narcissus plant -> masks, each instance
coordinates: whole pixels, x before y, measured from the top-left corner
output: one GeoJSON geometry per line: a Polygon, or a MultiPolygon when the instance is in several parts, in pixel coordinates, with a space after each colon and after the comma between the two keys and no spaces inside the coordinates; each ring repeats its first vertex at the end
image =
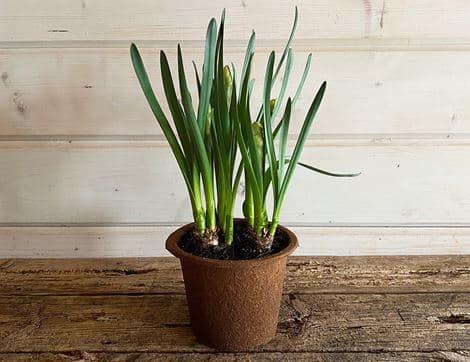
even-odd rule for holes
{"type": "Polygon", "coordinates": [[[313,97],[291,155],[288,151],[288,139],[293,110],[300,96],[310,68],[312,56],[308,55],[304,69],[294,94],[289,96],[285,93],[291,76],[294,55],[291,45],[297,23],[298,14],[296,7],[294,23],[286,45],[278,61],[273,50],[269,56],[264,77],[262,101],[254,114],[252,98],[254,80],[251,76],[255,47],[255,31],[250,36],[239,78],[235,65],[224,60],[224,32],[225,10],[222,15],[218,30],[215,18],[211,20],[207,28],[202,69],[193,62],[197,86],[198,101],[194,101],[188,85],[181,47],[177,46],[177,71],[178,79],[175,83],[165,51],[160,51],[160,68],[164,91],[172,122],[164,112],[153,90],[137,46],[132,43],[130,51],[135,72],[152,111],[162,130],[176,159],[188,191],[194,222],[194,237],[202,248],[225,245],[230,248],[234,240],[234,212],[240,180],[244,179],[244,199],[242,203],[243,214],[250,234],[262,255],[270,251],[278,225],[284,200],[297,164],[325,175],[340,177],[353,177],[359,174],[339,174],[328,172],[300,162],[300,157],[314,119],[325,94],[327,83],[323,82],[313,97]],[[272,194],[272,210],[267,210],[268,193],[272,194]],[[280,82],[278,93],[273,95],[275,82],[280,82]]]}
{"type": "Polygon", "coordinates": [[[218,28],[214,18],[209,23],[206,34],[202,69],[193,62],[197,88],[190,92],[181,47],[177,46],[177,82],[173,77],[166,54],[160,51],[160,68],[163,87],[170,115],[166,115],[153,90],[137,46],[131,44],[131,58],[138,79],[152,111],[162,130],[176,159],[188,191],[194,222],[177,229],[167,239],[166,248],[181,261],[192,328],[197,340],[209,346],[226,351],[240,351],[268,342],[275,335],[281,299],[283,282],[288,257],[298,245],[297,236],[279,223],[283,204],[295,170],[298,165],[326,175],[338,177],[353,177],[359,174],[338,174],[325,171],[301,162],[301,155],[311,127],[326,91],[326,82],[322,83],[315,94],[309,96],[311,101],[292,150],[287,149],[293,112],[307,78],[311,62],[311,54],[307,57],[305,66],[293,95],[286,95],[293,65],[293,52],[291,45],[297,22],[297,8],[293,27],[286,45],[278,61],[273,51],[269,54],[263,81],[261,102],[256,106],[252,96],[255,82],[251,75],[256,37],[253,31],[248,42],[241,71],[237,71],[236,66],[224,58],[224,11],[218,28]],[[236,220],[234,213],[239,201],[244,217],[236,220]],[[243,200],[237,198],[241,180],[245,180],[243,200]]]}

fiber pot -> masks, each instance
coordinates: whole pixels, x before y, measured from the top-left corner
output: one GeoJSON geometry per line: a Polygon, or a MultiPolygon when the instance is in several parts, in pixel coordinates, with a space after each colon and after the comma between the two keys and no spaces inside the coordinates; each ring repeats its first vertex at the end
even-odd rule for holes
{"type": "Polygon", "coordinates": [[[199,342],[215,349],[229,351],[245,350],[270,341],[274,336],[276,332],[287,261],[287,257],[291,254],[298,245],[297,237],[287,228],[279,226],[280,230],[289,237],[289,243],[287,247],[275,254],[260,258],[248,260],[220,260],[205,258],[193,255],[182,250],[178,244],[184,234],[193,229],[194,224],[190,223],[180,228],[171,234],[166,241],[166,248],[175,256],[180,259],[184,279],[192,329],[194,334],[199,342]]]}

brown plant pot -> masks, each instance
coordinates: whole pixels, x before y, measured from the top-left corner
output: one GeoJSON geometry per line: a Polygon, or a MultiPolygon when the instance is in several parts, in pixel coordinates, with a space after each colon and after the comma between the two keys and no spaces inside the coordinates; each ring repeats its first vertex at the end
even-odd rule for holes
{"type": "Polygon", "coordinates": [[[286,268],[287,258],[298,245],[296,235],[286,228],[278,226],[289,238],[288,246],[276,254],[260,258],[248,260],[221,260],[205,258],[193,255],[182,250],[178,244],[184,234],[193,228],[194,224],[192,223],[179,228],[169,236],[166,242],[166,248],[175,256],[180,259],[184,279],[192,329],[194,334],[199,342],[215,349],[227,351],[236,351],[245,350],[268,342],[275,336],[279,314],[280,305],[286,268]]]}

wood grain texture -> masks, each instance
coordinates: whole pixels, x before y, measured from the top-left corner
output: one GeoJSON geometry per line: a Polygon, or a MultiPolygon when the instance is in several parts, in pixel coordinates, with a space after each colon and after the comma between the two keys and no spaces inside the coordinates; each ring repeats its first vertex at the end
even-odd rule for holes
{"type": "MultiPolygon", "coordinates": [[[[448,293],[416,294],[290,294],[285,296],[282,303],[278,331],[274,340],[258,350],[275,352],[312,351],[336,352],[353,351],[359,352],[459,350],[468,348],[470,341],[470,294],[448,293]]],[[[185,295],[151,295],[75,296],[4,296],[0,298],[0,336],[3,342],[0,346],[0,352],[29,352],[52,351],[56,352],[81,350],[138,352],[142,349],[155,352],[190,352],[211,350],[195,341],[190,329],[185,295]]]]}
{"type": "Polygon", "coordinates": [[[425,1],[391,1],[373,0],[364,2],[352,0],[327,1],[289,0],[277,1],[275,7],[269,0],[255,1],[245,0],[241,1],[225,0],[218,1],[216,6],[209,0],[186,2],[141,0],[132,2],[107,0],[98,1],[80,0],[68,1],[46,0],[39,3],[33,0],[16,1],[4,0],[1,5],[0,41],[49,41],[74,40],[159,39],[171,41],[190,40],[202,40],[207,21],[213,16],[218,16],[223,7],[227,9],[228,21],[227,38],[232,39],[246,39],[254,27],[261,39],[283,39],[287,36],[293,16],[294,6],[298,4],[301,17],[297,39],[326,38],[464,38],[470,35],[466,22],[470,14],[468,2],[464,0],[454,0],[451,7],[439,0],[425,1]],[[263,15],[269,21],[260,21],[259,14],[263,15]]]}
{"type": "MultiPolygon", "coordinates": [[[[287,94],[292,94],[301,75],[307,54],[313,51],[314,55],[310,76],[293,114],[292,134],[298,133],[312,98],[321,81],[328,80],[328,91],[311,133],[325,137],[361,136],[366,137],[451,137],[470,134],[470,109],[466,96],[470,90],[470,52],[434,51],[349,51],[317,52],[313,47],[303,46],[296,52],[290,87],[287,94]]],[[[100,136],[162,135],[142,94],[130,63],[127,43],[123,49],[72,49],[68,48],[30,49],[0,49],[0,115],[0,129],[3,136],[32,136],[55,135],[64,138],[83,135],[100,136]]],[[[159,98],[165,109],[167,107],[159,75],[158,48],[145,48],[143,54],[159,98]]],[[[271,48],[258,48],[252,76],[258,80],[263,79],[267,56],[271,48]]],[[[196,90],[190,62],[194,58],[200,65],[203,50],[188,48],[185,55],[191,90],[196,90]]],[[[241,64],[244,52],[243,47],[226,50],[226,59],[241,64]]],[[[259,106],[262,84],[255,84],[254,98],[259,106]]],[[[174,46],[167,52],[172,65],[177,64],[174,46]]]]}
{"type": "MultiPolygon", "coordinates": [[[[191,218],[186,192],[176,164],[165,143],[156,141],[60,142],[2,142],[0,156],[0,182],[5,192],[0,201],[0,223],[53,222],[57,223],[92,222],[158,222],[171,225],[183,223],[191,218]]],[[[335,171],[363,171],[362,176],[351,179],[327,177],[299,168],[294,176],[281,216],[281,222],[288,225],[295,223],[351,224],[394,225],[460,223],[467,223],[470,216],[470,196],[468,192],[467,170],[464,166],[470,157],[470,148],[467,142],[422,143],[409,140],[404,143],[385,140],[375,142],[359,140],[319,141],[307,142],[302,157],[304,162],[335,171]]]]}
{"type": "Polygon", "coordinates": [[[269,344],[243,353],[218,353],[197,343],[192,334],[177,260],[173,258],[141,259],[130,258],[106,259],[36,259],[22,259],[0,260],[0,360],[11,361],[218,361],[354,361],[358,360],[371,361],[466,361],[470,355],[468,348],[470,341],[470,273],[468,257],[460,256],[421,257],[293,258],[289,260],[285,292],[282,301],[277,336],[269,344]]]}
{"type": "MultiPolygon", "coordinates": [[[[163,244],[167,237],[178,226],[144,226],[139,223],[128,226],[84,226],[6,226],[0,227],[0,257],[7,258],[45,257],[62,258],[121,257],[138,257],[169,256],[163,244]]],[[[299,238],[300,247],[295,251],[295,255],[401,255],[470,254],[470,227],[409,227],[377,227],[343,226],[339,227],[325,226],[297,226],[291,227],[299,238]]]]}
{"type": "Polygon", "coordinates": [[[8,362],[45,361],[71,361],[90,362],[105,361],[120,362],[129,361],[148,362],[152,361],[173,362],[190,362],[194,361],[219,362],[241,362],[268,362],[275,361],[298,362],[335,362],[339,361],[352,362],[360,361],[398,362],[408,361],[415,362],[440,362],[445,361],[466,362],[470,356],[470,351],[444,351],[422,352],[376,352],[372,353],[362,352],[267,352],[245,353],[163,353],[141,352],[135,353],[117,352],[101,353],[81,351],[56,353],[0,353],[0,360],[8,362]]]}
{"type": "MultiPolygon", "coordinates": [[[[425,293],[450,292],[470,292],[470,254],[460,256],[418,256],[356,257],[293,257],[289,259],[286,280],[285,291],[292,293],[398,293],[414,292],[425,293]]],[[[111,258],[102,259],[0,259],[0,295],[60,295],[151,294],[164,293],[185,294],[178,260],[171,258],[111,258]]]]}

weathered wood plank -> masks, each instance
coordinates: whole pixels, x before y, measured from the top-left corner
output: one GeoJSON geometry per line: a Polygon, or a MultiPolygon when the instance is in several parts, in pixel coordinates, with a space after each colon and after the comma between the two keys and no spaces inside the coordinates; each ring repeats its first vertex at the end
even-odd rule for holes
{"type": "MultiPolygon", "coordinates": [[[[446,293],[414,294],[290,294],[285,296],[281,310],[278,334],[272,342],[256,350],[271,352],[342,352],[443,351],[465,350],[470,344],[470,294],[446,293]]],[[[198,344],[191,333],[184,295],[114,295],[108,296],[6,296],[0,297],[0,352],[69,352],[80,350],[111,352],[125,351],[180,352],[209,351],[207,347],[198,344]]]]}
{"type": "MultiPolygon", "coordinates": [[[[289,259],[285,291],[291,293],[393,293],[415,292],[424,293],[449,292],[470,292],[470,256],[407,256],[369,257],[293,257],[289,259]]],[[[65,295],[98,294],[143,294],[168,293],[185,294],[179,263],[176,258],[116,258],[114,259],[0,259],[0,294],[5,295],[65,295]]]]}
{"type": "Polygon", "coordinates": [[[268,0],[248,1],[219,0],[215,8],[211,0],[202,0],[191,3],[185,2],[141,0],[132,2],[107,0],[99,1],[77,0],[73,1],[45,0],[39,3],[34,0],[3,0],[1,4],[0,41],[110,40],[119,39],[161,39],[174,41],[203,39],[206,23],[213,16],[219,16],[220,9],[226,8],[228,15],[227,38],[232,39],[245,39],[253,27],[261,39],[283,39],[288,34],[295,4],[299,6],[301,18],[298,30],[298,39],[325,38],[451,38],[461,38],[470,36],[466,21],[470,15],[470,9],[466,0],[453,0],[451,5],[438,0],[426,1],[389,1],[375,0],[363,2],[352,0],[327,1],[289,0],[277,1],[275,6],[268,0]],[[269,21],[260,20],[261,13],[269,21]]]}
{"type": "MultiPolygon", "coordinates": [[[[179,226],[152,226],[136,224],[129,226],[38,226],[0,226],[0,258],[66,258],[153,257],[170,255],[165,249],[164,243],[168,235],[179,226]]],[[[295,255],[404,255],[455,255],[470,254],[470,227],[438,227],[431,225],[424,227],[402,226],[386,227],[370,227],[348,226],[335,227],[334,226],[290,226],[300,240],[300,247],[295,251],[295,255]]]]}
{"type": "MultiPolygon", "coordinates": [[[[173,156],[164,142],[152,141],[97,141],[63,142],[20,141],[0,143],[0,182],[3,192],[0,202],[0,223],[77,223],[96,222],[180,224],[192,218],[184,183],[173,156]]],[[[378,225],[385,226],[418,224],[422,226],[467,223],[470,218],[470,194],[468,190],[468,170],[464,166],[470,157],[470,141],[421,142],[414,140],[399,141],[385,140],[375,142],[367,140],[313,140],[306,143],[302,156],[304,162],[334,171],[363,171],[362,176],[354,178],[331,178],[300,168],[295,173],[281,215],[281,222],[288,225],[295,223],[332,225],[378,225]]],[[[234,214],[241,215],[239,206],[234,214]]]]}
{"type": "Polygon", "coordinates": [[[11,361],[17,362],[36,361],[40,362],[59,361],[93,362],[102,361],[120,362],[129,361],[148,362],[152,361],[173,362],[198,362],[202,361],[223,362],[266,362],[275,361],[298,362],[335,362],[339,361],[350,362],[364,361],[387,362],[426,362],[433,361],[437,362],[448,361],[462,362],[470,360],[470,351],[446,351],[424,352],[377,352],[371,353],[357,352],[300,352],[296,353],[288,352],[227,353],[155,353],[149,352],[127,353],[101,353],[81,351],[61,353],[0,353],[0,360],[7,362],[11,361]]]}
{"type": "MultiPolygon", "coordinates": [[[[346,135],[397,135],[438,134],[444,137],[449,134],[470,133],[470,108],[465,95],[470,92],[470,52],[464,51],[369,51],[353,52],[349,51],[317,52],[313,47],[314,54],[310,76],[305,84],[303,95],[294,109],[291,133],[297,133],[304,118],[312,98],[321,81],[328,80],[328,89],[312,133],[330,137],[346,135]],[[442,73],[442,64],[446,64],[446,71],[442,73]]],[[[0,49],[0,115],[0,130],[2,135],[57,135],[61,136],[100,135],[154,135],[161,134],[146,103],[133,73],[127,46],[120,49],[109,48],[81,49],[56,48],[36,49],[0,49]]],[[[158,54],[157,49],[143,49],[143,55],[161,103],[167,109],[159,75],[158,54]]],[[[312,47],[297,49],[288,94],[292,94],[302,73],[305,60],[312,47]]],[[[258,81],[264,77],[266,60],[271,48],[258,48],[253,67],[253,77],[258,81]]],[[[190,87],[195,93],[193,99],[197,99],[195,83],[190,62],[193,58],[201,65],[202,50],[189,48],[185,52],[190,87]]],[[[225,51],[226,59],[239,65],[243,60],[244,48],[238,48],[225,51]]],[[[166,47],[172,66],[176,64],[175,47],[166,47]]],[[[260,100],[262,84],[255,83],[253,99],[260,100]]]]}

